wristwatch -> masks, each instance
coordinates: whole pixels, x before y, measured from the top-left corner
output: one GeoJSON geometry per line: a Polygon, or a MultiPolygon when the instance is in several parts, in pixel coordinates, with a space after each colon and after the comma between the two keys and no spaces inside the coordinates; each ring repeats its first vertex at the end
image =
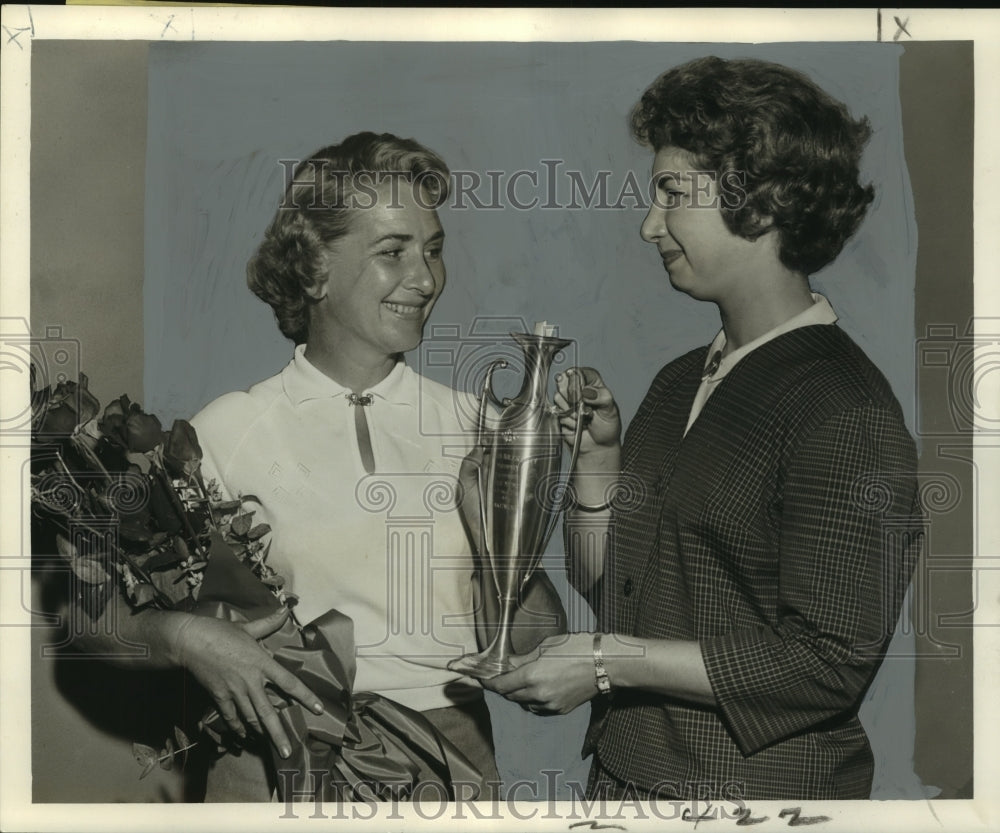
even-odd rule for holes
{"type": "Polygon", "coordinates": [[[601,644],[602,640],[602,633],[595,633],[593,643],[593,649],[596,683],[597,688],[600,694],[605,695],[610,695],[612,689],[610,679],[607,673],[604,663],[601,644]]]}

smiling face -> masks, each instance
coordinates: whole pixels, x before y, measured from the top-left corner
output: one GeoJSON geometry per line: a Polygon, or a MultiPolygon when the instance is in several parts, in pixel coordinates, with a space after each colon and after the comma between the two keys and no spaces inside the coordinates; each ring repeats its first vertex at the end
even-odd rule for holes
{"type": "Polygon", "coordinates": [[[345,362],[369,367],[394,361],[396,355],[416,347],[422,338],[423,327],[445,284],[445,269],[442,256],[444,234],[435,210],[423,207],[406,184],[393,190],[387,182],[371,207],[353,207],[348,232],[329,247],[325,262],[326,281],[310,293],[319,300],[311,311],[307,355],[327,358],[338,364],[345,362]]]}
{"type": "Polygon", "coordinates": [[[731,232],[724,223],[720,207],[722,203],[715,178],[710,172],[700,171],[690,153],[669,145],[657,152],[653,161],[652,176],[656,186],[656,197],[641,226],[641,237],[656,246],[673,286],[697,299],[721,302],[740,292],[748,266],[758,259],[758,245],[731,232]]]}

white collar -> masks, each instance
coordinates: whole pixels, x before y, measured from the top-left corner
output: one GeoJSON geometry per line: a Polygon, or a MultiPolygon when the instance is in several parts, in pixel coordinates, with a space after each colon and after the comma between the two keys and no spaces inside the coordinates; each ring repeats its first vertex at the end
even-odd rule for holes
{"type": "Polygon", "coordinates": [[[721,329],[709,346],[705,364],[703,381],[713,384],[718,382],[743,358],[751,352],[774,338],[801,327],[816,325],[828,325],[836,323],[838,317],[827,299],[819,293],[811,293],[814,302],[810,307],[750,342],[726,355],[716,359],[716,353],[720,354],[726,343],[725,331],[721,329]],[[717,360],[718,364],[709,376],[708,371],[717,360]]]}
{"type": "MultiPolygon", "coordinates": [[[[296,346],[293,358],[283,370],[281,375],[284,391],[294,405],[298,405],[308,400],[338,397],[348,398],[353,391],[334,380],[315,367],[305,356],[305,344],[296,346]]],[[[395,404],[414,404],[406,393],[405,381],[408,374],[412,373],[401,358],[384,379],[361,393],[395,404]]]]}

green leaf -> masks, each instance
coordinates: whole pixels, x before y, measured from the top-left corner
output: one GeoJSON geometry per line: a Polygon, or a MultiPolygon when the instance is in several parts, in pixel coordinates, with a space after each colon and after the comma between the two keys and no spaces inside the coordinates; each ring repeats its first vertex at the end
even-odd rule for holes
{"type": "Polygon", "coordinates": [[[63,556],[74,560],[78,557],[77,548],[71,541],[58,532],[55,537],[58,552],[63,556]]]}
{"type": "Polygon", "coordinates": [[[233,519],[231,526],[232,533],[237,536],[244,537],[250,531],[252,524],[252,513],[240,515],[233,519]]]}
{"type": "Polygon", "coordinates": [[[144,545],[142,549],[149,549],[152,535],[147,525],[147,520],[145,516],[120,516],[119,523],[119,531],[123,540],[144,545]]]}
{"type": "Polygon", "coordinates": [[[164,770],[169,771],[172,769],[174,758],[174,748],[173,741],[169,737],[166,741],[165,748],[161,753],[158,759],[159,766],[164,770]]]}
{"type": "Polygon", "coordinates": [[[101,563],[93,559],[82,557],[73,558],[70,564],[75,575],[87,584],[100,585],[104,584],[112,578],[101,563]]]}
{"type": "Polygon", "coordinates": [[[180,727],[174,726],[174,735],[178,748],[182,749],[191,745],[190,740],[180,727]]]}
{"type": "Polygon", "coordinates": [[[177,553],[178,553],[182,556],[182,560],[186,559],[190,557],[190,550],[185,539],[177,535],[174,539],[174,547],[177,553]]]}
{"type": "Polygon", "coordinates": [[[143,474],[149,474],[152,468],[152,464],[149,458],[146,454],[134,452],[127,452],[125,456],[129,462],[137,466],[143,474]]]}
{"type": "Polygon", "coordinates": [[[278,588],[282,587],[286,580],[280,575],[275,575],[273,576],[266,576],[261,578],[262,583],[268,586],[278,588]]]}
{"type": "Polygon", "coordinates": [[[157,763],[155,759],[144,766],[144,768],[139,777],[140,781],[144,778],[157,767],[157,763]]]}
{"type": "Polygon", "coordinates": [[[199,721],[198,726],[199,731],[207,734],[220,750],[224,747],[223,738],[221,733],[217,727],[222,726],[222,719],[220,714],[217,710],[213,709],[199,721]]]}
{"type": "Polygon", "coordinates": [[[135,585],[133,589],[133,598],[135,607],[140,607],[153,601],[156,596],[155,590],[150,584],[143,582],[135,585]]]}
{"type": "Polygon", "coordinates": [[[247,537],[251,540],[256,540],[271,532],[271,528],[267,523],[262,523],[255,526],[247,533],[247,537]]]}
{"type": "Polygon", "coordinates": [[[165,569],[180,563],[185,557],[172,550],[167,550],[141,560],[141,565],[147,572],[156,570],[165,569]]]}
{"type": "Polygon", "coordinates": [[[132,743],[132,752],[135,759],[140,765],[145,765],[152,761],[154,763],[159,755],[154,748],[141,743],[132,743]]]}
{"type": "Polygon", "coordinates": [[[186,735],[179,727],[174,726],[174,734],[177,744],[177,750],[175,756],[179,753],[180,757],[179,765],[182,770],[187,762],[189,749],[194,746],[186,735]]]}
{"type": "Polygon", "coordinates": [[[236,512],[241,506],[241,501],[237,500],[233,500],[229,501],[225,501],[217,504],[212,508],[219,513],[227,513],[236,512]]]}

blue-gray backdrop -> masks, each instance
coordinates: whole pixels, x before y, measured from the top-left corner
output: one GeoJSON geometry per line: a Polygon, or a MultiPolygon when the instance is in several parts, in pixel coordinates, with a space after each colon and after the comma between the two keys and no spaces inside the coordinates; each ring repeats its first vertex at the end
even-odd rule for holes
{"type": "MultiPolygon", "coordinates": [[[[414,137],[440,153],[454,171],[475,172],[484,180],[474,195],[443,211],[449,284],[431,319],[432,330],[441,340],[467,336],[475,323],[490,330],[493,317],[550,321],[577,342],[574,360],[601,368],[628,420],[658,368],[684,351],[709,340],[719,327],[716,311],[672,291],[654,251],[637,236],[643,212],[626,193],[618,207],[598,207],[578,192],[574,209],[570,170],[590,187],[606,171],[607,203],[616,203],[632,177],[645,188],[651,155],[628,137],[626,114],[646,86],[666,68],[701,55],[760,57],[804,71],[858,115],[868,115],[875,130],[862,167],[879,192],[868,219],[835,264],[814,277],[814,287],[829,297],[846,328],[890,378],[912,428],[914,413],[914,286],[917,234],[903,148],[898,91],[899,48],[885,44],[441,43],[155,44],[150,51],[144,296],[146,408],[165,419],[190,415],[218,394],[245,387],[277,371],[289,360],[291,347],[278,333],[271,312],[245,289],[245,265],[280,199],[286,170],[278,160],[297,159],[361,129],[414,137]],[[539,204],[530,210],[516,210],[505,188],[513,172],[536,172],[519,178],[514,198],[539,204]]],[[[490,696],[502,777],[538,783],[538,796],[567,797],[567,781],[585,780],[587,764],[579,755],[588,708],[562,718],[537,718],[490,696]]],[[[922,797],[927,792],[913,772],[913,660],[905,658],[911,638],[900,634],[861,711],[876,755],[875,798],[922,797]]],[[[426,348],[408,359],[441,381],[467,388],[472,375],[429,359],[426,348]]],[[[558,571],[553,576],[564,595],[570,593],[558,571]]]]}

